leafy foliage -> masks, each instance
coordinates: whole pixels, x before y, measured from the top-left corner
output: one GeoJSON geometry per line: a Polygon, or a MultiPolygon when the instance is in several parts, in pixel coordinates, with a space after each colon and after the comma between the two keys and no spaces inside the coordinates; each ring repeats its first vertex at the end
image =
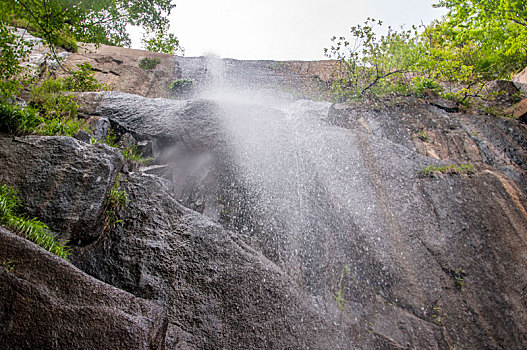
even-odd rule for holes
{"type": "Polygon", "coordinates": [[[179,51],[183,52],[184,51],[181,47],[179,41],[175,35],[171,33],[167,34],[162,32],[155,34],[152,38],[144,37],[142,40],[146,50],[154,52],[158,52],[173,55],[179,51]]]}
{"type": "Polygon", "coordinates": [[[161,61],[159,58],[149,58],[145,57],[140,60],[139,67],[145,70],[151,70],[155,68],[161,61]]]}
{"type": "Polygon", "coordinates": [[[63,47],[70,51],[77,51],[77,40],[89,43],[114,45],[119,46],[129,46],[130,38],[127,29],[128,25],[143,27],[152,38],[147,40],[149,48],[158,51],[172,53],[179,49],[179,42],[175,36],[169,32],[169,25],[168,16],[175,6],[170,0],[0,0],[0,102],[5,102],[16,97],[23,86],[28,85],[24,67],[21,63],[27,58],[30,44],[15,34],[11,26],[19,26],[31,31],[34,35],[42,38],[51,49],[51,54],[56,60],[57,56],[55,47],[63,47]]]}
{"type": "Polygon", "coordinates": [[[111,147],[117,148],[119,147],[117,139],[117,136],[111,128],[104,138],[98,139],[97,139],[93,137],[90,139],[90,143],[93,144],[99,143],[103,143],[111,147]]]}
{"type": "Polygon", "coordinates": [[[99,84],[94,77],[89,64],[79,65],[79,70],[75,71],[69,76],[57,79],[49,77],[30,87],[30,106],[22,107],[8,102],[0,103],[0,130],[15,133],[34,133],[42,135],[60,135],[73,136],[83,124],[76,118],[78,106],[70,92],[91,91],[97,91],[107,89],[104,84],[99,84]]]}
{"type": "Polygon", "coordinates": [[[23,41],[22,39],[15,34],[14,29],[8,27],[4,22],[0,21],[0,102],[4,102],[12,98],[17,95],[24,81],[28,79],[23,75],[24,69],[20,62],[26,58],[32,44],[23,41]]]}
{"type": "Polygon", "coordinates": [[[413,27],[409,30],[388,28],[387,35],[377,36],[376,31],[383,23],[369,18],[363,25],[359,25],[351,27],[351,39],[333,37],[333,46],[325,49],[326,56],[341,61],[341,67],[336,76],[334,90],[337,96],[342,99],[362,97],[367,94],[383,94],[390,92],[421,95],[430,90],[465,104],[472,97],[486,97],[484,86],[487,81],[497,79],[507,79],[527,65],[527,53],[525,46],[527,39],[527,3],[522,0],[442,0],[435,6],[448,8],[449,12],[442,20],[434,22],[428,26],[413,27]]]}
{"type": "Polygon", "coordinates": [[[56,240],[55,236],[48,226],[34,218],[32,219],[17,215],[16,212],[21,204],[20,200],[15,189],[1,182],[0,187],[0,224],[4,225],[30,240],[45,249],[65,259],[70,255],[70,251],[64,242],[56,240]]]}
{"type": "Polygon", "coordinates": [[[0,0],[0,11],[6,20],[12,19],[25,20],[38,30],[47,43],[54,45],[59,45],[59,39],[68,36],[83,42],[121,46],[129,46],[130,38],[126,29],[127,25],[140,26],[144,28],[150,33],[161,34],[167,33],[169,28],[168,16],[175,6],[171,0],[70,0],[0,0]]]}
{"type": "Polygon", "coordinates": [[[107,90],[110,88],[105,84],[98,83],[97,79],[94,77],[93,68],[90,64],[86,62],[85,64],[77,64],[78,70],[70,72],[71,74],[62,80],[64,91],[87,92],[88,91],[100,91],[107,90]]]}
{"type": "Polygon", "coordinates": [[[524,67],[527,63],[527,52],[524,47],[527,40],[527,3],[523,0],[441,0],[437,6],[444,7],[449,10],[445,20],[438,25],[456,35],[449,38],[452,43],[465,45],[472,41],[480,51],[475,59],[476,70],[491,76],[505,76],[524,67]]]}
{"type": "Polygon", "coordinates": [[[30,103],[33,108],[38,111],[38,126],[26,130],[42,135],[60,135],[73,136],[83,124],[76,118],[78,106],[73,95],[67,93],[72,92],[97,91],[107,89],[106,85],[98,83],[93,74],[91,65],[87,63],[78,66],[78,70],[73,72],[65,78],[48,78],[33,86],[30,91],[30,103]]]}
{"type": "Polygon", "coordinates": [[[126,161],[133,163],[140,164],[142,165],[147,164],[152,161],[152,157],[144,157],[143,155],[138,149],[136,145],[132,145],[134,146],[127,147],[121,151],[122,154],[126,161]]]}
{"type": "Polygon", "coordinates": [[[387,35],[377,36],[375,28],[382,26],[383,22],[368,18],[363,25],[351,26],[351,32],[352,38],[350,42],[344,37],[332,37],[333,46],[325,49],[325,54],[330,58],[339,60],[342,65],[334,87],[340,98],[354,98],[361,97],[370,90],[380,92],[386,90],[387,86],[393,83],[402,86],[409,81],[408,73],[413,70],[419,58],[419,52],[416,48],[416,27],[409,30],[402,29],[398,31],[388,27],[387,35]]]}
{"type": "Polygon", "coordinates": [[[35,129],[39,123],[38,115],[36,111],[32,108],[19,106],[8,103],[0,103],[0,131],[3,131],[11,133],[15,133],[23,131],[35,129]]]}

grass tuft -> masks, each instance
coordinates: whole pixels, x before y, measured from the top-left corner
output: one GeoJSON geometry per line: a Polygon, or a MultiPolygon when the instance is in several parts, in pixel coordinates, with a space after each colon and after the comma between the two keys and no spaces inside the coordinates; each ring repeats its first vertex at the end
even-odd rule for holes
{"type": "Polygon", "coordinates": [[[21,203],[14,188],[2,183],[0,186],[0,224],[1,224],[11,229],[18,234],[30,240],[36,244],[56,255],[65,259],[70,255],[70,248],[62,241],[57,240],[54,233],[50,230],[48,226],[35,218],[31,219],[16,214],[17,209],[20,207],[21,203]]]}
{"type": "Polygon", "coordinates": [[[458,174],[469,173],[473,172],[474,168],[472,165],[464,164],[459,165],[451,164],[452,165],[441,166],[431,165],[423,168],[420,172],[421,176],[426,177],[430,177],[437,173],[447,173],[458,174]]]}

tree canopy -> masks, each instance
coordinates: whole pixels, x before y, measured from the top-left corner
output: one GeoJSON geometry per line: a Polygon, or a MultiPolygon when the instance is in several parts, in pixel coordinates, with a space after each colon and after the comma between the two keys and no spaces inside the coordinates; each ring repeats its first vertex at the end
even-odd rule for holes
{"type": "Polygon", "coordinates": [[[435,7],[443,7],[449,9],[448,13],[443,20],[436,23],[434,27],[444,38],[443,43],[447,42],[450,48],[456,48],[472,46],[470,56],[478,58],[474,63],[476,69],[486,76],[505,76],[518,71],[527,65],[527,2],[523,0],[441,0],[435,7]]]}
{"type": "Polygon", "coordinates": [[[163,35],[168,34],[169,24],[168,17],[175,6],[171,0],[0,0],[0,19],[5,22],[20,21],[31,26],[41,33],[44,39],[51,44],[57,44],[57,40],[62,36],[68,35],[82,42],[123,46],[130,46],[130,38],[127,29],[127,25],[141,26],[149,33],[155,35],[163,35]]]}
{"type": "Polygon", "coordinates": [[[455,83],[455,91],[449,91],[464,102],[467,97],[477,95],[482,89],[485,81],[496,79],[509,79],[527,65],[527,2],[523,0],[440,0],[435,6],[448,9],[448,13],[440,20],[435,21],[426,26],[414,27],[410,30],[389,28],[387,35],[377,36],[373,26],[381,25],[381,22],[368,20],[363,24],[351,27],[351,38],[334,38],[333,45],[325,50],[328,57],[340,60],[343,65],[335,85],[337,93],[351,97],[357,97],[369,92],[414,90],[421,91],[426,87],[439,87],[441,82],[455,83]]]}
{"type": "Polygon", "coordinates": [[[54,46],[61,46],[74,52],[77,48],[77,41],[88,43],[130,46],[130,36],[127,30],[129,26],[139,26],[145,29],[146,35],[144,42],[149,50],[173,54],[180,49],[179,42],[175,35],[169,32],[169,21],[168,17],[175,6],[171,0],[0,0],[0,100],[5,100],[15,96],[24,84],[24,68],[21,63],[27,55],[31,43],[25,42],[15,32],[14,27],[20,27],[28,29],[35,35],[42,38],[51,48],[54,53],[54,46]]]}

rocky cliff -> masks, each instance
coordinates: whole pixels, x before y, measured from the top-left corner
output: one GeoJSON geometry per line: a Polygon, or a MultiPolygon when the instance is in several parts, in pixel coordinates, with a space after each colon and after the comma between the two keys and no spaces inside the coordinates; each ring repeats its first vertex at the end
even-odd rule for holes
{"type": "MultiPolygon", "coordinates": [[[[527,132],[525,124],[513,119],[457,112],[445,107],[441,101],[411,98],[346,105],[308,100],[327,78],[328,63],[275,62],[168,58],[158,76],[171,76],[165,81],[144,79],[144,84],[134,80],[136,70],[123,68],[117,75],[129,83],[115,84],[115,92],[89,93],[78,96],[83,117],[107,122],[123,142],[132,142],[155,159],[149,166],[129,165],[115,148],[64,137],[0,136],[0,178],[18,189],[27,215],[40,217],[73,246],[69,264],[1,228],[0,253],[2,288],[0,342],[4,348],[213,349],[524,349],[527,345],[527,132]],[[128,193],[129,204],[119,212],[119,223],[105,230],[105,199],[120,172],[122,189],[128,193]],[[164,91],[165,82],[181,78],[193,79],[193,91],[164,91]]],[[[138,64],[138,60],[114,58],[144,54],[120,51],[109,56],[75,56],[70,63],[88,57],[97,71],[114,72],[113,65],[138,64]]]]}

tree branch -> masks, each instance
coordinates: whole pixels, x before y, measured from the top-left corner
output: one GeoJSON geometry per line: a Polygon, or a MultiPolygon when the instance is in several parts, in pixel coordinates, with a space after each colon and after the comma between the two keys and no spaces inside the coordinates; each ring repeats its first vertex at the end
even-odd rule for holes
{"type": "Polygon", "coordinates": [[[373,82],[372,82],[367,86],[363,89],[359,95],[360,96],[362,97],[365,92],[369,89],[371,88],[382,79],[386,78],[391,75],[399,73],[404,73],[407,71],[403,70],[396,70],[391,72],[390,72],[381,76],[377,75],[373,82]]]}

